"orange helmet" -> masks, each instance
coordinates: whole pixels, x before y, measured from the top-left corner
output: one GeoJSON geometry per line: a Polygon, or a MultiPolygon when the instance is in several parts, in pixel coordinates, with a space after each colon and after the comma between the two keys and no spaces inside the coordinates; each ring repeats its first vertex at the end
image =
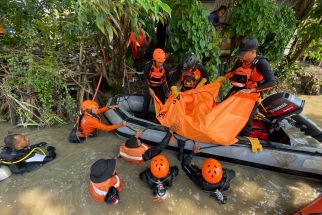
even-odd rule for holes
{"type": "Polygon", "coordinates": [[[162,49],[158,48],[154,50],[153,55],[153,60],[157,61],[155,62],[159,62],[161,63],[165,62],[166,58],[166,57],[165,53],[162,49]]]}
{"type": "Polygon", "coordinates": [[[151,172],[153,176],[160,179],[166,177],[168,174],[169,170],[169,166],[167,158],[163,155],[158,155],[154,157],[153,157],[151,161],[150,166],[151,172]]]}
{"type": "Polygon", "coordinates": [[[86,100],[81,104],[81,108],[83,111],[87,110],[91,110],[95,108],[98,108],[99,107],[97,103],[98,102],[96,102],[92,100],[86,100]]]}
{"type": "Polygon", "coordinates": [[[222,169],[221,164],[217,160],[209,158],[205,160],[202,166],[202,175],[205,180],[209,183],[211,184],[215,184],[219,182],[221,180],[222,176],[222,169]]]}

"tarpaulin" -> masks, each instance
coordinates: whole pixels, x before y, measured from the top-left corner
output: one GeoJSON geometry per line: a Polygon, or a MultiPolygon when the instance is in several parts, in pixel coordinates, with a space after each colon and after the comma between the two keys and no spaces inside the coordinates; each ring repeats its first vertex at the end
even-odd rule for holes
{"type": "Polygon", "coordinates": [[[178,96],[172,95],[169,97],[165,104],[162,104],[158,98],[154,96],[156,112],[156,117],[163,126],[174,129],[176,133],[185,137],[196,141],[224,145],[230,145],[235,143],[238,141],[236,137],[246,124],[249,118],[251,112],[258,98],[258,93],[244,94],[236,93],[225,100],[218,105],[216,105],[216,99],[220,89],[221,83],[215,82],[196,89],[183,92],[180,92],[178,96]]]}

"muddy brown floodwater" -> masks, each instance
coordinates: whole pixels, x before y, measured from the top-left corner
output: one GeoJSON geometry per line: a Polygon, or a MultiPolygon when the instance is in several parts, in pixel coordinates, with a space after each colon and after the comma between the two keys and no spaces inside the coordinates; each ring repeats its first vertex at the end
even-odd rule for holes
{"type": "MultiPolygon", "coordinates": [[[[94,202],[88,194],[89,172],[90,166],[99,158],[112,158],[118,152],[118,147],[123,141],[111,133],[100,133],[99,137],[90,140],[84,144],[75,145],[68,143],[66,138],[72,125],[57,128],[33,129],[19,129],[3,122],[0,126],[0,137],[1,141],[9,132],[22,133],[28,135],[33,144],[43,140],[56,147],[58,156],[54,161],[33,172],[22,175],[13,175],[4,181],[0,182],[0,215],[7,215],[42,214],[51,215],[87,214],[91,215],[102,214],[130,215],[139,214],[226,214],[290,214],[303,207],[317,197],[322,189],[322,183],[290,175],[281,174],[269,171],[222,162],[223,166],[235,170],[237,174],[231,185],[231,189],[228,193],[228,204],[220,205],[206,194],[195,187],[182,170],[174,183],[174,186],[168,190],[170,195],[164,202],[157,204],[152,203],[151,192],[139,179],[138,175],[147,165],[131,165],[122,160],[117,161],[117,172],[123,180],[123,190],[120,195],[122,200],[119,205],[113,206],[94,202]]],[[[322,127],[322,96],[302,96],[306,101],[305,114],[316,122],[322,127]]],[[[175,152],[166,150],[165,153],[169,159],[171,165],[179,165],[175,152]]],[[[195,164],[202,165],[202,158],[195,158],[195,164]]]]}

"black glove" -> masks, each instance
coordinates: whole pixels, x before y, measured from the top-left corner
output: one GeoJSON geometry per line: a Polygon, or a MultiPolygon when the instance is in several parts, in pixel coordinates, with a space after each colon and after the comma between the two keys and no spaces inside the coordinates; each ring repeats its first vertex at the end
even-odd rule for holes
{"type": "Polygon", "coordinates": [[[162,150],[158,147],[153,147],[149,149],[142,155],[143,160],[146,161],[150,160],[151,159],[162,152],[162,150]]]}

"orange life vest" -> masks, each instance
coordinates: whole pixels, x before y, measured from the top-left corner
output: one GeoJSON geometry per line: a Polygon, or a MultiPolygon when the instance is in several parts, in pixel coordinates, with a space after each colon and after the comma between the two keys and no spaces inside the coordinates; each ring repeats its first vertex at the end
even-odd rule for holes
{"type": "Polygon", "coordinates": [[[181,74],[180,82],[181,81],[183,86],[190,89],[195,88],[201,78],[201,72],[197,69],[193,68],[183,72],[181,74]]]}
{"type": "Polygon", "coordinates": [[[245,63],[240,67],[239,67],[234,71],[232,73],[231,83],[236,87],[241,88],[245,88],[249,89],[257,87],[257,82],[263,80],[263,76],[259,73],[258,73],[256,69],[256,65],[260,59],[261,58],[256,58],[254,62],[250,65],[246,65],[245,63]]]}
{"type": "Polygon", "coordinates": [[[135,148],[129,148],[124,145],[126,144],[122,144],[120,147],[120,154],[123,159],[129,162],[136,164],[143,164],[144,162],[142,156],[150,147],[144,144],[141,144],[139,147],[135,148]]]}
{"type": "Polygon", "coordinates": [[[153,64],[150,70],[149,77],[149,82],[151,87],[158,87],[162,85],[164,83],[165,79],[165,71],[163,67],[159,68],[158,68],[154,65],[153,64]]]}
{"type": "Polygon", "coordinates": [[[86,137],[91,134],[97,132],[97,129],[90,128],[87,126],[86,125],[88,120],[93,119],[99,123],[100,123],[100,119],[97,115],[86,112],[84,113],[83,113],[79,116],[78,117],[76,121],[77,125],[77,135],[80,137],[86,137]]]}
{"type": "Polygon", "coordinates": [[[122,188],[122,186],[120,178],[116,175],[112,176],[112,177],[101,183],[94,183],[91,181],[90,180],[89,190],[90,194],[94,200],[100,202],[104,202],[104,200],[111,186],[113,186],[120,192],[122,188]]]}

